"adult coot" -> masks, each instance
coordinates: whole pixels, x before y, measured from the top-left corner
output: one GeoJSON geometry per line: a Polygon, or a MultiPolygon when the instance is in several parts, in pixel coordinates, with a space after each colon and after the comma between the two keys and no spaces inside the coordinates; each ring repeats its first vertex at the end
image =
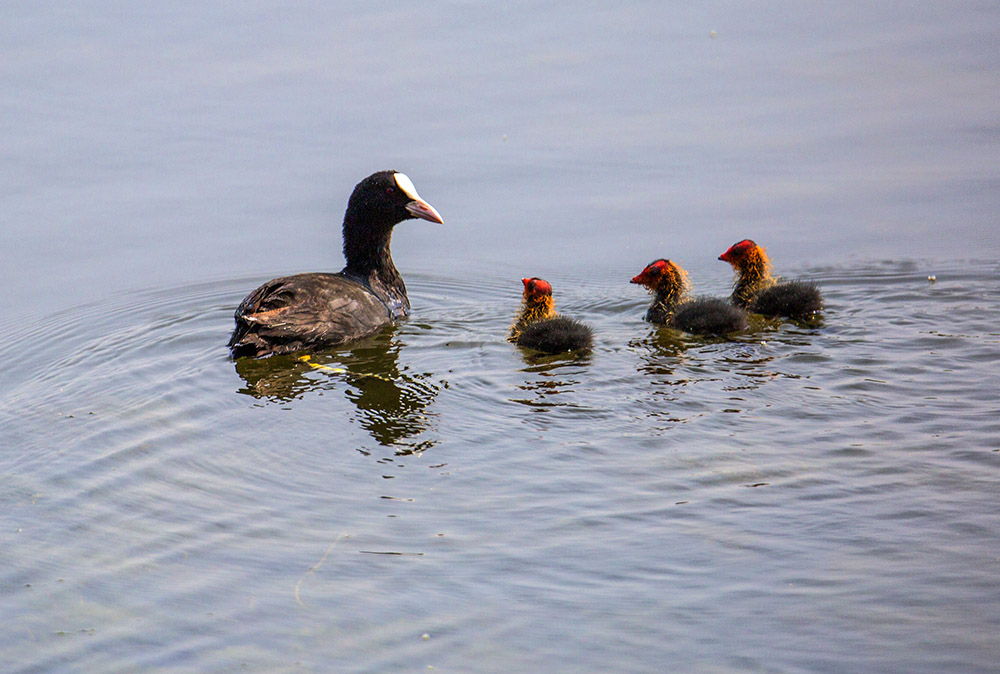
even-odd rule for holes
{"type": "Polygon", "coordinates": [[[720,298],[705,297],[692,299],[687,296],[690,286],[686,271],[676,263],[665,259],[658,259],[646,266],[641,273],[632,278],[631,282],[647,288],[655,297],[644,318],[649,322],[669,326],[692,334],[707,335],[721,335],[746,329],[748,325],[746,312],[741,308],[732,305],[720,298]]]}
{"type": "Polygon", "coordinates": [[[748,238],[731,245],[718,259],[730,263],[736,273],[731,300],[733,304],[765,316],[778,316],[796,319],[810,319],[823,310],[822,295],[815,283],[796,281],[778,282],[772,275],[770,261],[764,248],[748,238]]]}
{"type": "Polygon", "coordinates": [[[370,335],[386,324],[408,316],[410,305],[404,283],[390,255],[390,243],[393,227],[401,221],[416,218],[442,223],[442,218],[432,206],[420,198],[412,182],[405,174],[390,170],[375,173],[359,182],[349,199],[343,225],[343,250],[347,265],[338,273],[306,273],[272,279],[245,297],[235,312],[236,327],[228,344],[234,359],[245,356],[255,357],[293,352],[313,347],[338,345],[370,335]]]}
{"type": "Polygon", "coordinates": [[[508,340],[521,346],[552,354],[575,350],[588,350],[592,347],[593,337],[592,329],[582,322],[561,316],[555,311],[551,285],[543,279],[534,277],[521,279],[524,286],[521,309],[517,318],[508,333],[508,340]]]}

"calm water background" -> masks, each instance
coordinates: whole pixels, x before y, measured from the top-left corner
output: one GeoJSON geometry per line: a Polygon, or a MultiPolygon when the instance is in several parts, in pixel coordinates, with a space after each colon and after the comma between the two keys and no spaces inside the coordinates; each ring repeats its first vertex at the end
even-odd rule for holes
{"type": "Polygon", "coordinates": [[[446,671],[451,672],[995,672],[1000,658],[1000,122],[1000,6],[994,3],[850,3],[821,7],[791,2],[674,4],[449,3],[359,7],[344,3],[5,3],[0,32],[0,357],[0,672],[446,671]],[[225,351],[234,306],[255,285],[277,274],[341,268],[339,223],[352,186],[367,173],[389,167],[405,170],[446,221],[400,225],[393,246],[415,308],[409,322],[348,350],[233,365],[225,351]],[[744,235],[766,244],[781,272],[820,281],[829,307],[821,327],[771,326],[727,343],[707,343],[656,330],[640,320],[647,298],[626,280],[657,256],[680,260],[702,292],[726,293],[731,273],[716,255],[744,235]],[[551,280],[561,309],[594,325],[598,346],[590,357],[536,359],[502,341],[526,274],[551,280]]]}

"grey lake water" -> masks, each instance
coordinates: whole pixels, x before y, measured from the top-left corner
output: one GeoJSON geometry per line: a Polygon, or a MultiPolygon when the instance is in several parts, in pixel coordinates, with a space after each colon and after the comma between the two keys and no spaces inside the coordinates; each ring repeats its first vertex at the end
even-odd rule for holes
{"type": "Polygon", "coordinates": [[[1000,653],[1000,6],[994,2],[868,3],[836,3],[344,3],[4,3],[0,37],[0,672],[997,672],[1000,653]],[[392,246],[414,308],[408,321],[346,348],[234,364],[225,350],[235,307],[247,292],[274,275],[341,268],[340,221],[353,184],[384,167],[405,171],[446,222],[399,225],[392,246]],[[733,276],[717,255],[745,236],[767,247],[779,274],[818,281],[828,306],[819,324],[762,323],[730,340],[701,340],[642,322],[649,296],[627,281],[653,259],[666,256],[685,265],[699,293],[727,294],[733,276]],[[560,311],[592,324],[597,341],[591,355],[538,357],[503,340],[518,305],[523,275],[549,279],[560,311]]]}

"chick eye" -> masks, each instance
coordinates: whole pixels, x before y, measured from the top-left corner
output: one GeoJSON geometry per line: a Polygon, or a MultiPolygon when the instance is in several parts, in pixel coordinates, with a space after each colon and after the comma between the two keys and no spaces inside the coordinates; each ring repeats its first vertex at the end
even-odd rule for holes
{"type": "Polygon", "coordinates": [[[387,187],[385,191],[387,195],[391,195],[394,194],[395,190],[395,188],[391,187],[387,187]]]}

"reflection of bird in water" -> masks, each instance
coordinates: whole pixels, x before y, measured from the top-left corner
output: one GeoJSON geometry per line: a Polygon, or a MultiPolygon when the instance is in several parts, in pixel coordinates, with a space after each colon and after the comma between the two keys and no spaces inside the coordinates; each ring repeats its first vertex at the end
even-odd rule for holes
{"type": "Polygon", "coordinates": [[[764,249],[751,240],[745,239],[734,244],[717,259],[730,263],[736,272],[731,302],[735,305],[765,316],[779,316],[800,319],[812,318],[823,310],[823,300],[818,287],[813,283],[797,281],[777,282],[771,274],[771,263],[764,249]]]}
{"type": "Polygon", "coordinates": [[[381,445],[395,447],[398,454],[427,449],[431,442],[407,442],[429,428],[429,417],[427,410],[438,394],[440,386],[426,375],[400,373],[398,363],[399,345],[389,332],[359,343],[348,349],[296,356],[276,356],[264,359],[238,359],[235,364],[236,370],[247,386],[239,392],[261,399],[284,403],[301,398],[309,392],[334,390],[346,383],[345,397],[356,406],[358,423],[381,445]]]}
{"type": "Polygon", "coordinates": [[[347,265],[338,273],[307,273],[273,279],[255,290],[242,301],[235,313],[236,326],[229,342],[233,358],[288,353],[309,348],[342,344],[373,334],[384,326],[408,315],[410,306],[404,283],[390,255],[390,241],[394,226],[407,219],[418,218],[438,223],[443,222],[436,210],[419,197],[413,184],[405,174],[393,171],[383,171],[371,175],[356,186],[349,200],[343,223],[343,250],[347,265]]]}
{"type": "Polygon", "coordinates": [[[592,329],[579,321],[561,316],[555,311],[551,285],[545,280],[535,277],[521,279],[524,285],[523,298],[520,313],[508,332],[508,340],[521,346],[552,354],[575,350],[588,350],[592,347],[593,337],[592,329]]]}
{"type": "Polygon", "coordinates": [[[631,279],[631,283],[642,285],[654,293],[654,299],[645,316],[646,320],[657,324],[666,325],[693,334],[720,335],[746,329],[748,325],[746,312],[742,309],[731,305],[723,299],[709,297],[692,299],[688,297],[689,285],[686,271],[676,263],[665,259],[658,259],[646,266],[641,273],[631,279]]]}

